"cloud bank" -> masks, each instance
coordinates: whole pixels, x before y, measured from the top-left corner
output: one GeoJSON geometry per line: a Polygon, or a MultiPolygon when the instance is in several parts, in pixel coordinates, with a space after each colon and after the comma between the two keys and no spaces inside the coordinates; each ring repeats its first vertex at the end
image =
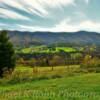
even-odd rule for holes
{"type": "Polygon", "coordinates": [[[94,1],[95,0],[0,0],[0,29],[18,30],[25,31],[63,31],[72,32],[82,30],[93,31],[100,32],[100,20],[96,20],[91,17],[90,15],[92,14],[91,7],[95,9],[93,5],[90,4],[94,3],[92,4],[99,3],[94,1]]]}

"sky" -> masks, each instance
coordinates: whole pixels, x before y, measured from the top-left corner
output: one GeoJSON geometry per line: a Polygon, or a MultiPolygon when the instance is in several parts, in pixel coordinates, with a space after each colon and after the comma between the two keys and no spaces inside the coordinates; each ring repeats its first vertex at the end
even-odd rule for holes
{"type": "Polygon", "coordinates": [[[38,31],[43,31],[60,32],[68,32],[85,31],[89,31],[100,32],[100,0],[0,0],[0,30],[10,30],[29,31],[33,31],[31,32],[38,31]]]}

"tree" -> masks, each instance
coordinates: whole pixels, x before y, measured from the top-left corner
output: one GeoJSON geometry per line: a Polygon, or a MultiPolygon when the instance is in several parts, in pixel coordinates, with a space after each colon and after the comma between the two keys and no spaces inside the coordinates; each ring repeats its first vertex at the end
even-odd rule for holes
{"type": "Polygon", "coordinates": [[[0,77],[3,77],[3,75],[5,71],[5,70],[11,72],[14,70],[16,60],[15,57],[15,52],[12,44],[9,40],[8,35],[7,37],[7,32],[5,31],[1,31],[0,34],[0,77]]]}
{"type": "Polygon", "coordinates": [[[37,73],[38,71],[37,67],[39,63],[39,62],[36,58],[32,58],[30,61],[30,65],[33,69],[33,73],[37,73]]]}
{"type": "Polygon", "coordinates": [[[88,55],[84,58],[82,65],[81,63],[81,68],[84,69],[89,72],[100,72],[100,59],[96,57],[92,58],[88,55]]]}
{"type": "Polygon", "coordinates": [[[73,64],[80,64],[81,63],[82,55],[81,53],[72,53],[71,56],[72,61],[73,59],[73,64]]]}
{"type": "Polygon", "coordinates": [[[52,71],[54,69],[53,66],[57,66],[64,65],[64,61],[61,56],[57,55],[54,55],[52,59],[50,60],[50,64],[52,68],[52,71]]]}

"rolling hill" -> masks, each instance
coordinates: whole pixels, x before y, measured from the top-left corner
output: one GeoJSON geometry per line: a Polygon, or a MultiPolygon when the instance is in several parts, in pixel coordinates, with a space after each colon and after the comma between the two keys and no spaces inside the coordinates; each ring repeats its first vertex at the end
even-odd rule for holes
{"type": "Polygon", "coordinates": [[[45,45],[43,44],[48,45],[55,44],[60,43],[58,44],[63,43],[67,44],[80,45],[87,45],[91,44],[100,45],[100,33],[92,32],[83,31],[73,32],[29,32],[13,31],[8,31],[8,34],[12,42],[16,45],[38,45],[42,44],[45,45]]]}

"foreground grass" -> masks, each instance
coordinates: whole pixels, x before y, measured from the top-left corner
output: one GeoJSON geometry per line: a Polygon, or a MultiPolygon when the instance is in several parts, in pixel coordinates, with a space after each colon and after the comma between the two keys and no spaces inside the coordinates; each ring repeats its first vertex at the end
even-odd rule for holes
{"type": "Polygon", "coordinates": [[[93,73],[89,74],[77,76],[55,79],[43,80],[37,80],[25,83],[24,84],[22,83],[19,84],[19,83],[13,85],[7,84],[9,85],[1,85],[0,88],[0,100],[100,100],[100,73],[96,74],[93,73]]]}
{"type": "Polygon", "coordinates": [[[72,65],[74,66],[70,65],[72,66],[58,66],[53,68],[53,69],[52,71],[52,67],[38,67],[32,68],[28,66],[27,67],[21,66],[17,66],[15,70],[12,75],[6,74],[5,73],[6,77],[4,77],[4,78],[0,80],[0,84],[3,85],[1,84],[5,85],[3,84],[7,85],[5,84],[12,84],[23,83],[39,80],[43,80],[52,79],[65,77],[74,76],[78,74],[78,75],[82,74],[80,72],[80,66],[78,65],[72,65]]]}

